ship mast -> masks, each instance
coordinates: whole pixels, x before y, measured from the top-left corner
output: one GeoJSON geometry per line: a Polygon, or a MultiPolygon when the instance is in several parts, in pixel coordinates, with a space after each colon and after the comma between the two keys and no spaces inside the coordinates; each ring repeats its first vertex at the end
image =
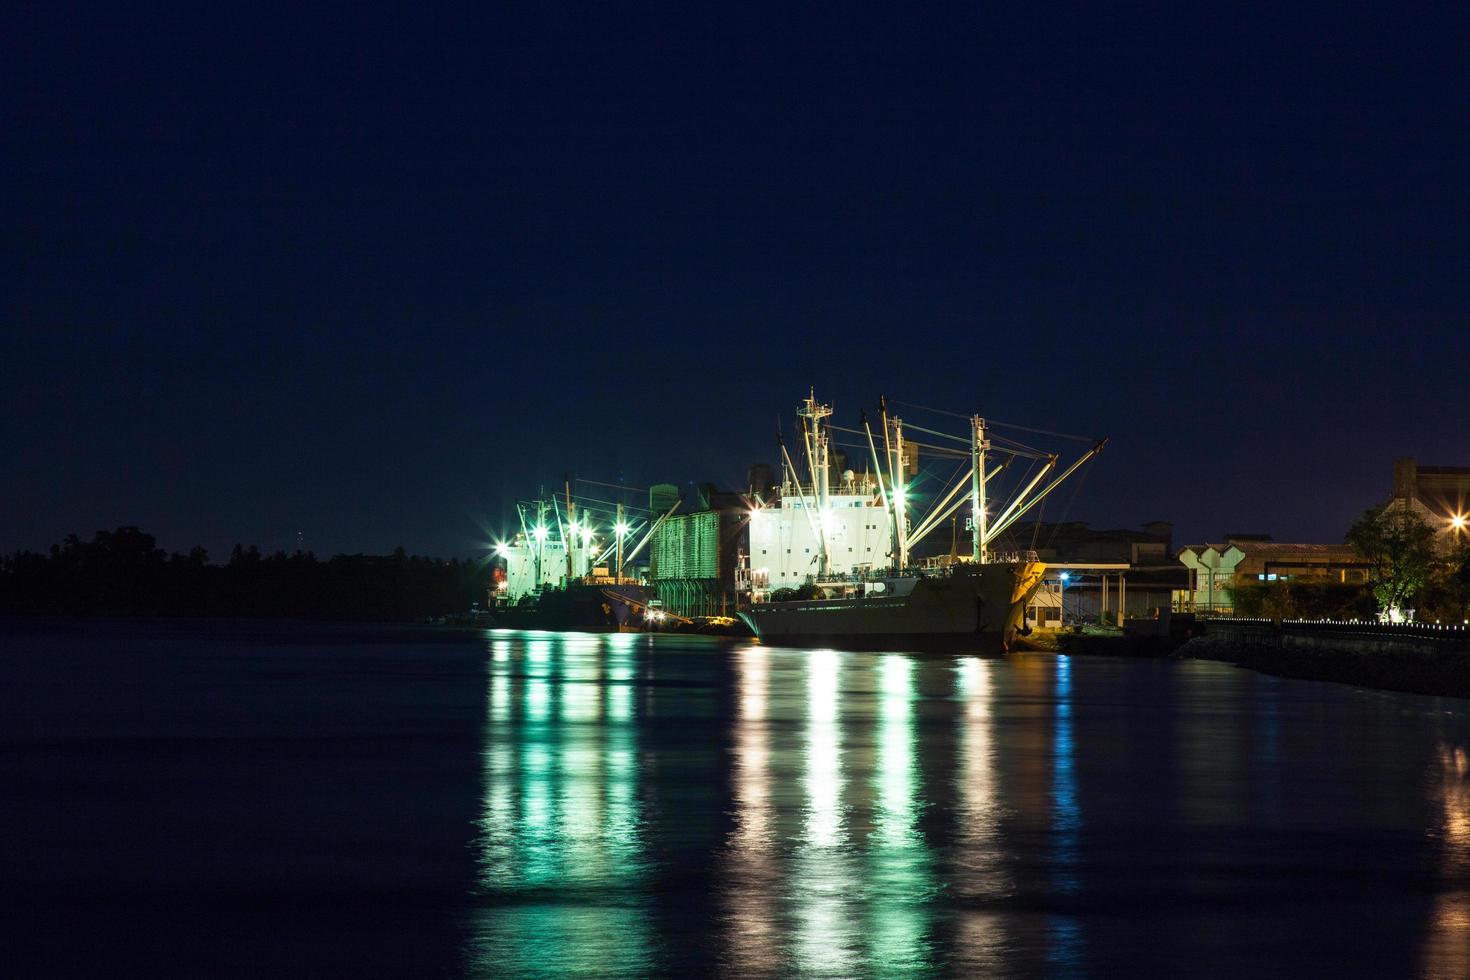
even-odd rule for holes
{"type": "Polygon", "coordinates": [[[615,574],[617,584],[622,584],[624,567],[623,549],[624,545],[624,536],[627,530],[627,526],[624,520],[624,513],[623,504],[620,500],[616,505],[615,528],[616,545],[615,574]]]}
{"type": "Polygon", "coordinates": [[[535,561],[536,579],[535,588],[540,589],[544,581],[543,575],[544,545],[547,534],[546,521],[547,506],[543,495],[537,502],[537,523],[534,530],[534,535],[536,542],[536,552],[535,561]]]}
{"type": "Polygon", "coordinates": [[[563,535],[566,540],[566,557],[567,579],[569,585],[577,576],[573,551],[573,543],[578,535],[578,526],[576,520],[575,504],[572,498],[569,475],[565,479],[565,493],[567,517],[567,527],[563,535]]]}
{"type": "Polygon", "coordinates": [[[986,436],[984,419],[977,415],[971,417],[972,427],[971,450],[972,474],[972,557],[975,563],[982,564],[987,561],[986,492],[985,461],[989,443],[986,436]]]}
{"type": "Polygon", "coordinates": [[[830,486],[829,437],[822,425],[822,420],[832,415],[832,406],[819,404],[815,398],[814,389],[809,389],[809,394],[798,414],[804,420],[803,431],[812,478],[813,494],[817,512],[816,524],[820,548],[818,573],[820,577],[828,576],[830,567],[830,550],[826,533],[830,486]]]}
{"type": "Polygon", "coordinates": [[[897,550],[898,566],[900,571],[908,567],[908,525],[906,513],[907,505],[904,466],[904,446],[902,420],[895,417],[892,422],[894,434],[893,443],[893,460],[892,479],[895,514],[895,523],[894,532],[897,550]]]}

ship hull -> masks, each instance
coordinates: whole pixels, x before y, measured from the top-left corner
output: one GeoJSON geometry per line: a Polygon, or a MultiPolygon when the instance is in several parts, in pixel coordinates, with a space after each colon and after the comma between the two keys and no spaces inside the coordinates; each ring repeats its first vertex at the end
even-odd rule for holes
{"type": "Polygon", "coordinates": [[[759,604],[740,614],[767,646],[824,647],[866,650],[933,650],[999,653],[1007,649],[1022,626],[1025,606],[1039,584],[1043,567],[1033,561],[965,567],[948,576],[920,579],[906,595],[860,597],[759,604]]]}
{"type": "Polygon", "coordinates": [[[494,612],[494,625],[501,628],[574,632],[615,632],[638,631],[643,628],[642,610],[647,602],[644,590],[637,586],[599,586],[578,583],[564,589],[549,590],[541,594],[535,602],[522,606],[506,607],[494,612]]]}

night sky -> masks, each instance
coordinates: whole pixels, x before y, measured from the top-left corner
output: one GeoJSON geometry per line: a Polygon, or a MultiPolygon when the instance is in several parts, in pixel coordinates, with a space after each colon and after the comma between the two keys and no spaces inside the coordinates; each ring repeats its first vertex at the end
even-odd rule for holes
{"type": "Polygon", "coordinates": [[[1235,530],[1336,542],[1356,514],[1389,494],[1394,457],[1470,466],[1470,207],[1470,15],[1464,5],[1156,9],[1008,4],[867,9],[854,5],[480,5],[480,14],[407,7],[14,3],[0,17],[3,273],[0,307],[0,551],[45,547],[69,533],[137,523],[173,550],[201,543],[221,560],[234,542],[335,552],[473,553],[510,520],[509,502],[563,478],[742,485],[751,461],[775,461],[774,429],[813,384],[849,424],[880,395],[1110,440],[1066,514],[1100,527],[1172,519],[1178,545],[1235,530]]]}

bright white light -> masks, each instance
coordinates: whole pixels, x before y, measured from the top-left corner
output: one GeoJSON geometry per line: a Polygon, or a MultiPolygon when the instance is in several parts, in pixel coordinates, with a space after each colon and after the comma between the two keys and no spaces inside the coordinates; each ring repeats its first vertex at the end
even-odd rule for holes
{"type": "Polygon", "coordinates": [[[619,536],[625,535],[630,528],[627,524],[619,522],[615,526],[615,533],[619,536]]]}
{"type": "Polygon", "coordinates": [[[584,547],[590,546],[593,539],[593,530],[590,526],[586,526],[581,530],[584,547]]]}
{"type": "Polygon", "coordinates": [[[1060,574],[1060,578],[1063,583],[1069,582],[1070,578],[1070,573],[1065,571],[1060,574]]]}
{"type": "Polygon", "coordinates": [[[534,529],[533,534],[538,541],[544,541],[548,533],[547,527],[538,525],[534,529]]]}
{"type": "Polygon", "coordinates": [[[1464,514],[1456,514],[1451,517],[1450,523],[1452,527],[1457,530],[1465,529],[1467,519],[1464,514]]]}
{"type": "Polygon", "coordinates": [[[497,554],[504,556],[508,555],[512,546],[504,542],[497,542],[494,547],[497,554]]]}
{"type": "Polygon", "coordinates": [[[893,495],[894,502],[898,506],[903,506],[905,499],[905,488],[901,486],[894,488],[893,495]]]}

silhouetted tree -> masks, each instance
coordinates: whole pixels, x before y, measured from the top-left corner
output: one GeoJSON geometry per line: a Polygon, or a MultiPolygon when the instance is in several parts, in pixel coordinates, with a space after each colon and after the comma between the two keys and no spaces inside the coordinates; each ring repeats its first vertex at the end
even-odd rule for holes
{"type": "Polygon", "coordinates": [[[1382,616],[1393,616],[1412,606],[1413,601],[1428,580],[1434,560],[1434,531],[1421,517],[1406,508],[1384,507],[1367,511],[1348,531],[1345,539],[1370,566],[1370,582],[1382,616]]]}

